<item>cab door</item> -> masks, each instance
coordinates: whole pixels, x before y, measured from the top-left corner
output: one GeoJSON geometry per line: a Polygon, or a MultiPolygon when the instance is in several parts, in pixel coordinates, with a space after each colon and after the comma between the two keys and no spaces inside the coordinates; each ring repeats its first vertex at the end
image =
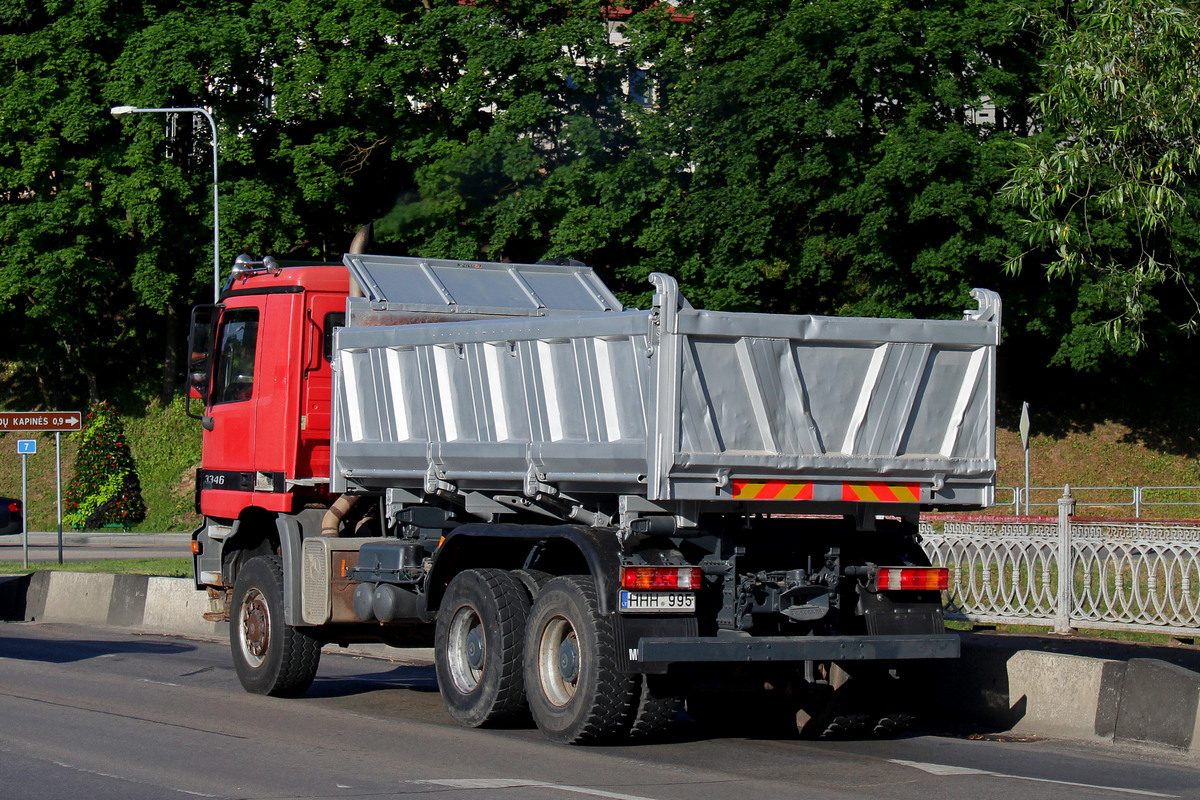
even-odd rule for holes
{"type": "Polygon", "coordinates": [[[296,476],[308,478],[328,478],[330,466],[330,445],[332,414],[332,382],[333,332],[345,324],[345,295],[310,293],[307,298],[306,309],[307,334],[304,367],[301,384],[302,402],[299,449],[296,467],[296,476]]]}
{"type": "Polygon", "coordinates": [[[260,368],[260,332],[263,322],[263,309],[255,304],[235,307],[225,306],[219,316],[213,350],[212,378],[204,422],[202,467],[197,477],[201,511],[205,516],[234,518],[249,503],[254,484],[257,402],[260,368]]]}

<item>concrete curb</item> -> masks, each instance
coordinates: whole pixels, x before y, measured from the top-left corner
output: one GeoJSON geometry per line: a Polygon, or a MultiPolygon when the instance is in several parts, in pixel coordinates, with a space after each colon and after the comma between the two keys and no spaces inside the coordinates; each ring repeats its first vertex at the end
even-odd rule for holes
{"type": "MultiPolygon", "coordinates": [[[[944,720],[1024,734],[1102,742],[1117,742],[1159,745],[1200,754],[1200,672],[1154,658],[1105,658],[1029,649],[1026,642],[995,635],[964,634],[961,658],[956,662],[939,662],[917,689],[928,707],[937,708],[944,720]]],[[[1122,651],[1137,650],[1137,645],[1122,646],[1122,651]]]]}
{"type": "MultiPolygon", "coordinates": [[[[229,640],[229,623],[207,621],[202,616],[209,608],[207,592],[197,590],[191,579],[119,574],[38,571],[29,575],[0,577],[0,621],[55,622],[103,626],[172,635],[182,635],[215,640],[229,640]]],[[[358,644],[343,648],[332,644],[325,649],[331,652],[346,652],[411,664],[432,663],[432,648],[398,648],[376,644],[358,644]]]]}
{"type": "MultiPolygon", "coordinates": [[[[1103,742],[1128,742],[1159,745],[1200,754],[1200,672],[1159,659],[1138,657],[1115,658],[1095,657],[1031,649],[1029,638],[964,634],[961,660],[937,662],[904,688],[922,699],[921,706],[938,711],[945,720],[1018,733],[1103,742]]],[[[220,640],[228,638],[228,624],[205,621],[201,615],[209,608],[207,593],[196,590],[191,579],[49,571],[39,571],[27,576],[0,577],[0,619],[98,625],[220,640]]],[[[355,645],[348,648],[330,647],[331,652],[349,652],[411,664],[432,663],[432,648],[396,648],[383,645],[355,645]]]]}

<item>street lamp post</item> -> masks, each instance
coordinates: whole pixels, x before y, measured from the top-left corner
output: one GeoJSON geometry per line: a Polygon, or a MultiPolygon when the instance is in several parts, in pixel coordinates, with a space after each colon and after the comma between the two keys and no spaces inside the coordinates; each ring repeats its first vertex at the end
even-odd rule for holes
{"type": "Polygon", "coordinates": [[[214,118],[207,110],[197,107],[178,107],[144,108],[127,105],[111,107],[110,112],[114,117],[120,118],[135,113],[200,113],[207,119],[211,130],[212,152],[213,237],[213,283],[214,303],[219,302],[220,286],[219,224],[218,181],[218,157],[217,128],[214,118]]]}

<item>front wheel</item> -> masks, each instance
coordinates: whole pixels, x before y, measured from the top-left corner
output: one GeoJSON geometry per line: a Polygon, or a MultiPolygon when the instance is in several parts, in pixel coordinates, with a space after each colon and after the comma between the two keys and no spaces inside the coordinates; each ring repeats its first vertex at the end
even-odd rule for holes
{"type": "Polygon", "coordinates": [[[304,693],[315,678],[321,654],[321,643],[298,628],[285,624],[283,614],[283,563],[278,555],[252,557],[240,570],[234,588],[231,605],[230,636],[234,668],[244,689],[251,693],[282,697],[295,697],[304,693]]]}
{"type": "Polygon", "coordinates": [[[576,744],[597,742],[628,734],[637,708],[640,687],[637,675],[627,675],[617,670],[616,646],[611,619],[600,614],[594,581],[590,577],[568,576],[553,579],[543,586],[530,612],[525,641],[525,684],[534,721],[546,737],[559,743],[576,744]]]}

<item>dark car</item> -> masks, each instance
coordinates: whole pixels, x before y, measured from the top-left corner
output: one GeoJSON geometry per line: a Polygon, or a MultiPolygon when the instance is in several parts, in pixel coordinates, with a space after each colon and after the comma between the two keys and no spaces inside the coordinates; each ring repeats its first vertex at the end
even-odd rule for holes
{"type": "Polygon", "coordinates": [[[8,498],[0,498],[0,535],[20,534],[22,530],[22,508],[21,501],[8,498]]]}

